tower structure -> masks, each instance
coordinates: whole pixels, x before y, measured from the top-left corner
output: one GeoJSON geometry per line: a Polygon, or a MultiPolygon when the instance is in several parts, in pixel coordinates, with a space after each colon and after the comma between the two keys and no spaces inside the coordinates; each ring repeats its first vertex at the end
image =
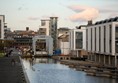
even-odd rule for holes
{"type": "Polygon", "coordinates": [[[54,49],[53,47],[54,50],[57,49],[57,42],[58,38],[57,34],[58,36],[57,31],[57,25],[58,17],[50,17],[50,28],[49,33],[50,35],[53,39],[53,45],[54,49]]]}

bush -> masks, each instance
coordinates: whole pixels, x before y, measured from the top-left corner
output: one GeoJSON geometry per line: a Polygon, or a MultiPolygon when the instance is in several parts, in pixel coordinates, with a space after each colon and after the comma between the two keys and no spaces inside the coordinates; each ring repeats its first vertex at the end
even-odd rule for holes
{"type": "Polygon", "coordinates": [[[0,57],[4,57],[5,55],[5,53],[0,53],[0,57]]]}

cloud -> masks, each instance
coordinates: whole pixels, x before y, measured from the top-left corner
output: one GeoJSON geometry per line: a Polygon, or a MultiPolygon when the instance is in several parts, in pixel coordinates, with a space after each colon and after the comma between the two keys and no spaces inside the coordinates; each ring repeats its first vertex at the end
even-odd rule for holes
{"type": "Polygon", "coordinates": [[[22,10],[22,7],[19,7],[18,9],[19,11],[22,10]]]}
{"type": "Polygon", "coordinates": [[[84,6],[74,5],[70,6],[68,6],[68,8],[76,12],[80,12],[83,11],[89,7],[84,6]]]}
{"type": "Polygon", "coordinates": [[[113,13],[108,17],[111,18],[118,17],[118,13],[113,13]]]}
{"type": "Polygon", "coordinates": [[[77,22],[80,21],[85,21],[92,20],[97,18],[99,14],[99,11],[95,8],[90,7],[86,6],[74,5],[76,6],[72,5],[74,6],[72,6],[67,7],[75,12],[77,13],[69,17],[71,21],[77,22]]]}
{"type": "Polygon", "coordinates": [[[118,12],[118,10],[110,9],[105,9],[101,8],[103,9],[99,9],[100,12],[105,13],[117,12],[118,12]]]}
{"type": "Polygon", "coordinates": [[[38,17],[28,17],[28,20],[34,20],[32,21],[39,20],[41,19],[38,17]]]}
{"type": "Polygon", "coordinates": [[[50,17],[51,16],[45,15],[44,15],[41,17],[46,19],[50,17]]]}

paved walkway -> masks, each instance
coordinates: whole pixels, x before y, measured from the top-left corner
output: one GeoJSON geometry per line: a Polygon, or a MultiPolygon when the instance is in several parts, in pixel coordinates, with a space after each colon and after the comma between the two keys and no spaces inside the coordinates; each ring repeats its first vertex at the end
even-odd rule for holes
{"type": "Polygon", "coordinates": [[[25,77],[23,71],[20,61],[19,56],[12,56],[10,57],[6,57],[0,58],[0,83],[26,83],[25,77]],[[15,65],[12,64],[11,61],[13,58],[15,61],[15,65]]]}

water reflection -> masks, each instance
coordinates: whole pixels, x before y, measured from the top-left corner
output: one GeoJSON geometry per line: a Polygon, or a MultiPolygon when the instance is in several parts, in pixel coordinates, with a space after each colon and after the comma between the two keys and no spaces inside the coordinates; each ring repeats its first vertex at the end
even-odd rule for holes
{"type": "Polygon", "coordinates": [[[38,59],[40,58],[36,59],[34,58],[33,60],[29,59],[25,59],[24,58],[23,63],[25,66],[26,71],[28,76],[31,83],[118,83],[118,81],[115,79],[106,78],[100,77],[86,76],[86,74],[85,73],[80,71],[76,71],[73,69],[71,69],[67,66],[60,64],[58,61],[50,59],[42,58],[38,59]]]}

